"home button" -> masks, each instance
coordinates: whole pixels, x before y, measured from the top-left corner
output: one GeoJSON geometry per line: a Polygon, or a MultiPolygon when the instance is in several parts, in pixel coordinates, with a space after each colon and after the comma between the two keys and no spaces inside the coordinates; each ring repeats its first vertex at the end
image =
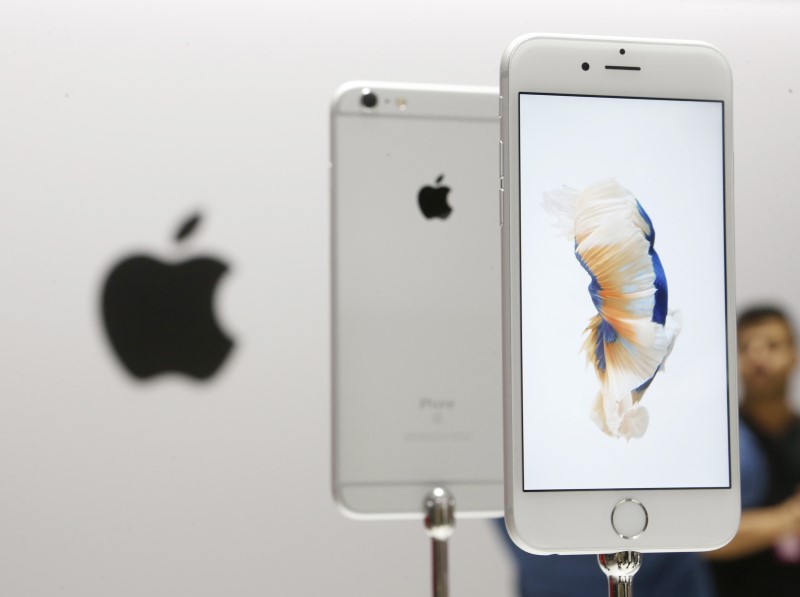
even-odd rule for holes
{"type": "Polygon", "coordinates": [[[617,503],[612,511],[611,518],[611,523],[614,530],[622,539],[634,539],[640,536],[647,528],[649,519],[647,511],[643,505],[638,501],[634,499],[624,499],[617,503]]]}

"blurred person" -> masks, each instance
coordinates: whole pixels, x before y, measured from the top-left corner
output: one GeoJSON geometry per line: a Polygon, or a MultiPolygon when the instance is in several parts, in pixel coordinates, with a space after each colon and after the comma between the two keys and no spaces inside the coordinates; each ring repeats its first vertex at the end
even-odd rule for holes
{"type": "Polygon", "coordinates": [[[795,332],[786,313],[776,307],[760,306],[741,312],[738,322],[738,355],[742,394],[740,409],[740,435],[743,511],[739,529],[733,540],[722,549],[709,553],[720,597],[767,595],[776,597],[800,594],[800,455],[800,419],[790,405],[790,379],[797,363],[795,332]]]}

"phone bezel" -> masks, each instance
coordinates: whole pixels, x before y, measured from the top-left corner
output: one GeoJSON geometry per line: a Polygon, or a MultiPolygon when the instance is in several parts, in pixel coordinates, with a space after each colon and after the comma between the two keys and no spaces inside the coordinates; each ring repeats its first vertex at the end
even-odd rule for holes
{"type": "Polygon", "coordinates": [[[510,535],[521,548],[538,553],[598,553],[624,550],[653,551],[709,550],[726,544],[736,532],[740,513],[734,277],[732,109],[732,86],[730,68],[722,54],[711,46],[697,42],[547,35],[537,34],[516,39],[505,52],[501,68],[501,117],[503,209],[503,317],[506,522],[510,535]],[[728,342],[728,389],[731,487],[719,489],[668,489],[523,492],[522,487],[522,434],[520,288],[519,137],[519,95],[526,92],[562,94],[722,101],[724,105],[725,220],[726,294],[728,342]],[[613,507],[624,498],[644,502],[649,516],[648,530],[633,540],[617,536],[609,522],[613,507]],[[593,66],[586,71],[580,66],[585,62],[593,66]]]}

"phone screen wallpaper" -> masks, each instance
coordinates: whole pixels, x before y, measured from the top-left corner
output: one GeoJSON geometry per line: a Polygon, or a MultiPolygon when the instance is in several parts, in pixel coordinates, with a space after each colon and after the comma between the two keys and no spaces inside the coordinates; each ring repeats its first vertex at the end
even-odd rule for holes
{"type": "Polygon", "coordinates": [[[566,490],[729,487],[728,392],[725,273],[723,102],[537,94],[520,94],[521,283],[524,490],[566,490]]]}

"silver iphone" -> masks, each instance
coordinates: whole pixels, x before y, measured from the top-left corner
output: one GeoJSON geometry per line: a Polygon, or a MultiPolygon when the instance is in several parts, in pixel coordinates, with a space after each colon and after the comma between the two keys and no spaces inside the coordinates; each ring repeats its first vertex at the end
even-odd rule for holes
{"type": "Polygon", "coordinates": [[[712,549],[726,543],[736,532],[740,510],[734,324],[731,72],[720,52],[704,43],[534,35],[515,40],[502,61],[502,173],[506,490],[506,521],[512,537],[522,548],[542,553],[584,553],[712,549]]]}
{"type": "Polygon", "coordinates": [[[436,486],[442,486],[455,497],[457,516],[497,516],[502,510],[502,412],[499,217],[497,206],[497,152],[498,122],[497,89],[357,82],[341,86],[333,100],[331,118],[333,433],[333,494],[344,512],[352,517],[422,517],[424,496],[436,486]]]}

